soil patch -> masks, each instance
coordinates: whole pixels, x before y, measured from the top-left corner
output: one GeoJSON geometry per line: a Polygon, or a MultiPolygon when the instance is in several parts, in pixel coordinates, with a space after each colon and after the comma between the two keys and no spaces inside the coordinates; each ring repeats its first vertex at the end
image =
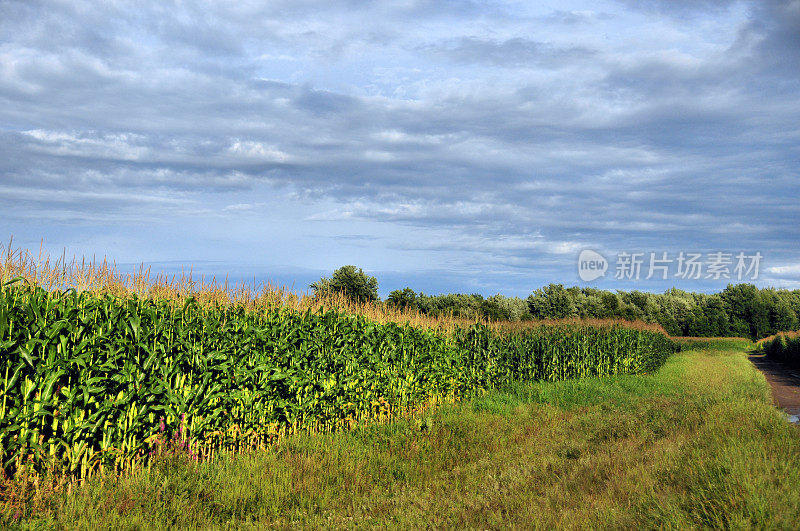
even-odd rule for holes
{"type": "Polygon", "coordinates": [[[773,400],[774,404],[784,410],[791,416],[800,417],[800,372],[788,368],[784,365],[766,358],[764,354],[750,354],[749,358],[754,365],[764,374],[771,387],[773,400]]]}

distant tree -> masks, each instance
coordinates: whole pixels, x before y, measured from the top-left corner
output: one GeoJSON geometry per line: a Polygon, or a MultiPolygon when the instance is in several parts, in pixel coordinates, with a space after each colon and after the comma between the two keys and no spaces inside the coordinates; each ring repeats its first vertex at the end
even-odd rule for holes
{"type": "Polygon", "coordinates": [[[644,314],[638,306],[634,304],[623,302],[618,311],[618,316],[626,320],[644,320],[644,314]]]}
{"type": "Polygon", "coordinates": [[[378,283],[377,279],[364,273],[362,269],[352,265],[346,265],[334,271],[331,278],[322,277],[318,282],[310,284],[310,288],[314,289],[315,295],[319,296],[334,293],[342,293],[350,299],[356,302],[373,302],[379,300],[378,291],[378,283]]]}
{"type": "Polygon", "coordinates": [[[703,311],[702,307],[696,306],[688,318],[687,325],[687,335],[698,337],[713,337],[717,335],[713,329],[706,314],[703,311]]]}
{"type": "Polygon", "coordinates": [[[723,301],[719,295],[715,294],[708,297],[705,301],[703,311],[708,320],[709,326],[709,336],[714,337],[720,337],[730,335],[729,317],[725,312],[723,301]]]}
{"type": "Polygon", "coordinates": [[[761,292],[766,300],[769,309],[770,335],[782,331],[792,331],[798,328],[798,321],[797,316],[787,300],[774,290],[766,290],[761,292]]]}
{"type": "Polygon", "coordinates": [[[619,295],[615,293],[604,291],[601,296],[602,297],[603,315],[599,315],[595,317],[618,317],[620,314],[621,299],[619,295]]]}
{"type": "Polygon", "coordinates": [[[414,308],[416,304],[417,295],[413,289],[407,287],[402,290],[392,290],[386,300],[387,304],[405,309],[414,308]]]}
{"type": "Polygon", "coordinates": [[[791,291],[787,290],[778,290],[777,292],[780,297],[788,304],[795,314],[799,321],[800,319],[800,290],[795,290],[791,291]]]}
{"type": "MultiPolygon", "coordinates": [[[[659,323],[670,335],[719,336],[744,336],[759,339],[780,331],[796,330],[800,324],[800,290],[758,288],[752,284],[730,285],[718,294],[693,293],[674,288],[659,294],[636,291],[609,291],[586,287],[565,287],[560,284],[551,284],[533,292],[527,299],[497,295],[486,298],[480,294],[457,293],[434,295],[416,292],[410,287],[390,292],[386,305],[402,308],[413,308],[420,313],[436,317],[450,315],[461,318],[517,321],[532,319],[558,319],[567,317],[639,319],[651,323],[659,323]]],[[[378,301],[377,280],[354,266],[349,265],[336,270],[331,278],[323,278],[310,285],[317,295],[340,292],[357,301],[378,301]]]]}
{"type": "Polygon", "coordinates": [[[511,313],[508,308],[501,306],[498,300],[490,297],[489,299],[485,299],[481,304],[481,312],[486,319],[493,321],[511,321],[511,313]]]}
{"type": "Polygon", "coordinates": [[[621,297],[624,303],[635,306],[644,313],[647,307],[648,300],[649,298],[648,294],[637,290],[634,291],[623,293],[621,297]]]}
{"type": "Polygon", "coordinates": [[[518,297],[506,297],[500,294],[488,297],[487,302],[497,305],[500,310],[507,320],[516,321],[526,320],[531,318],[526,301],[518,297]]]}
{"type": "Polygon", "coordinates": [[[749,337],[754,340],[765,337],[770,334],[770,308],[771,298],[752,284],[727,285],[720,295],[724,302],[730,317],[732,331],[749,337]]]}
{"type": "Polygon", "coordinates": [[[608,316],[603,302],[602,294],[590,293],[585,295],[585,299],[582,305],[579,309],[579,316],[583,318],[603,318],[608,316]]]}
{"type": "Polygon", "coordinates": [[[577,311],[573,303],[569,292],[560,284],[551,284],[543,288],[535,290],[528,298],[527,301],[531,315],[536,318],[543,319],[557,319],[569,317],[577,315],[577,311]]]}
{"type": "Polygon", "coordinates": [[[481,308],[485,298],[479,294],[451,294],[429,295],[420,292],[415,299],[415,306],[421,313],[433,316],[450,315],[472,319],[483,315],[481,308]]]}

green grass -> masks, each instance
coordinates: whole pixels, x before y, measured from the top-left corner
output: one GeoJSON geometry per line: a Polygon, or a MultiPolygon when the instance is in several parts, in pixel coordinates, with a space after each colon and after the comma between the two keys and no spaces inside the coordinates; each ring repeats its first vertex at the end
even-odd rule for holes
{"type": "Polygon", "coordinates": [[[750,365],[743,350],[690,350],[672,356],[658,372],[647,375],[581,379],[551,383],[521,384],[475,399],[387,424],[364,426],[355,431],[286,437],[273,451],[224,456],[198,465],[181,453],[161,456],[151,467],[120,477],[95,478],[69,495],[32,489],[19,520],[7,506],[0,524],[15,527],[144,528],[383,527],[530,528],[666,527],[671,528],[727,527],[794,528],[800,517],[800,434],[770,405],[768,388],[763,376],[750,365]]]}
{"type": "Polygon", "coordinates": [[[755,344],[750,339],[738,337],[699,338],[695,337],[673,337],[672,339],[677,343],[685,350],[724,350],[747,349],[755,348],[755,344]]]}

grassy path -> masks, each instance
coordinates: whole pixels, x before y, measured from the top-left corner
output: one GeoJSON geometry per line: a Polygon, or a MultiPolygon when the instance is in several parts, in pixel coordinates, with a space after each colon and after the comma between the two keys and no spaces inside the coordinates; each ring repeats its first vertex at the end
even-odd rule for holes
{"type": "Polygon", "coordinates": [[[164,458],[150,469],[128,477],[97,480],[69,495],[43,496],[28,507],[38,513],[31,519],[5,520],[5,524],[74,527],[162,528],[166,526],[222,528],[305,527],[443,527],[448,528],[567,527],[794,527],[800,518],[800,435],[770,403],[769,387],[742,350],[689,351],[673,356],[657,374],[520,385],[471,402],[445,407],[427,416],[338,434],[299,436],[284,440],[275,451],[227,458],[197,465],[180,455],[164,458]]]}

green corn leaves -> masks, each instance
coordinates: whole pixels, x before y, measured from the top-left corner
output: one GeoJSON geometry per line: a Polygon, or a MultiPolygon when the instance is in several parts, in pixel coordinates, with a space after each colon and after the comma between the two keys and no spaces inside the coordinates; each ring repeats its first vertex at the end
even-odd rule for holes
{"type": "Polygon", "coordinates": [[[477,325],[448,334],[436,330],[370,322],[366,317],[319,311],[298,312],[280,308],[249,312],[239,305],[202,307],[191,297],[178,307],[167,302],[73,291],[54,293],[27,284],[0,284],[0,466],[10,475],[28,458],[41,465],[55,459],[67,470],[83,476],[100,467],[125,467],[145,459],[156,441],[170,439],[184,441],[192,452],[205,456],[221,448],[238,449],[269,444],[278,434],[297,429],[331,430],[404,408],[462,397],[518,380],[547,380],[656,370],[673,350],[673,343],[661,333],[618,326],[544,325],[516,331],[503,331],[477,325]]]}

